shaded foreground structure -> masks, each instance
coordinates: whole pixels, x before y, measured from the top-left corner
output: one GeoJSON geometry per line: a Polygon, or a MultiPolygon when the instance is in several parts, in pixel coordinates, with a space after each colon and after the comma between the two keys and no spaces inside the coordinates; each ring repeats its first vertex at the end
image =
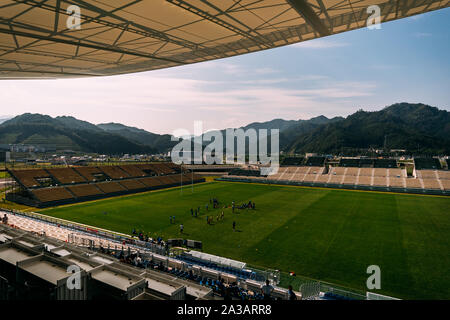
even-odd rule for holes
{"type": "MultiPolygon", "coordinates": [[[[260,291],[262,284],[256,281],[248,280],[237,283],[237,278],[229,273],[221,272],[197,265],[187,264],[180,260],[152,252],[129,242],[121,246],[116,244],[114,248],[109,247],[115,242],[102,238],[96,237],[85,243],[76,245],[39,233],[26,232],[10,226],[0,225],[0,300],[168,300],[224,300],[223,292],[219,288],[220,279],[224,280],[223,285],[233,287],[233,292],[231,298],[238,299],[240,294],[245,294],[250,290],[255,293],[260,291]],[[101,247],[107,243],[108,247],[101,247]],[[132,266],[130,258],[133,257],[132,266]]],[[[273,298],[287,299],[287,290],[275,287],[273,298]]],[[[255,299],[262,298],[260,294],[255,294],[255,299]]],[[[87,241],[89,236],[85,235],[87,241]]]]}
{"type": "Polygon", "coordinates": [[[28,299],[33,300],[108,300],[112,299],[125,300],[174,300],[197,299],[212,299],[212,290],[193,283],[186,284],[183,280],[174,278],[161,272],[148,269],[133,268],[122,263],[117,259],[109,255],[79,247],[48,237],[35,235],[0,225],[0,300],[28,299]],[[77,277],[80,287],[77,289],[67,283],[72,283],[71,276],[77,277]],[[74,274],[70,270],[70,266],[76,266],[74,274]]]}

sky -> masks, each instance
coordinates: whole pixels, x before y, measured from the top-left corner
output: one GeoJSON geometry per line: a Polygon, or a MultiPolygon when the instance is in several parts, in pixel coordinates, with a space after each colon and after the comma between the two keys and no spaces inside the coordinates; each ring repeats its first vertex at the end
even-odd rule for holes
{"type": "Polygon", "coordinates": [[[203,131],[233,127],[280,118],[288,120],[307,119],[321,115],[329,117],[346,116],[360,109],[374,111],[397,102],[423,103],[450,111],[450,8],[382,24],[379,30],[361,29],[301,43],[230,58],[161,70],[118,76],[64,80],[0,80],[1,111],[0,117],[17,115],[28,112],[60,116],[66,115],[94,123],[116,122],[158,133],[171,133],[182,128],[192,133],[195,121],[203,121],[203,131]]]}

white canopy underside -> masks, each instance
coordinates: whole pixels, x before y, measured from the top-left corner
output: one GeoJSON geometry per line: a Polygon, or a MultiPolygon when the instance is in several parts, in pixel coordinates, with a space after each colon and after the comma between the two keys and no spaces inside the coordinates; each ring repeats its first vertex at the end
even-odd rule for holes
{"type": "Polygon", "coordinates": [[[111,75],[153,70],[233,56],[295,43],[360,28],[367,26],[367,20],[373,13],[366,10],[371,5],[378,5],[381,10],[381,22],[389,21],[448,7],[450,0],[209,0],[0,0],[0,79],[29,78],[56,78],[111,75]],[[77,5],[81,10],[80,29],[69,29],[66,21],[75,22],[66,9],[72,5],[77,5]]]}

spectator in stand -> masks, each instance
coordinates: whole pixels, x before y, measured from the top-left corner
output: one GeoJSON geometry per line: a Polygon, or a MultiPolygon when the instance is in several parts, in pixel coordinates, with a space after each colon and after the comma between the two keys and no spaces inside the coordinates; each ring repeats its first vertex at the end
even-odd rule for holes
{"type": "Polygon", "coordinates": [[[291,285],[289,285],[288,290],[288,300],[297,300],[296,294],[295,294],[291,285]]]}
{"type": "Polygon", "coordinates": [[[224,297],[225,296],[225,292],[226,288],[225,289],[224,279],[222,278],[220,278],[218,284],[219,293],[221,297],[224,297]]]}
{"type": "Polygon", "coordinates": [[[231,291],[232,295],[237,296],[239,295],[239,287],[238,287],[236,282],[233,282],[231,286],[231,291]]]}
{"type": "Polygon", "coordinates": [[[263,286],[262,286],[261,290],[264,297],[264,300],[271,300],[271,295],[274,289],[272,285],[271,287],[269,280],[266,280],[266,284],[263,286]]]}
{"type": "Polygon", "coordinates": [[[232,287],[229,285],[225,287],[224,294],[224,300],[232,300],[232,287]]]}

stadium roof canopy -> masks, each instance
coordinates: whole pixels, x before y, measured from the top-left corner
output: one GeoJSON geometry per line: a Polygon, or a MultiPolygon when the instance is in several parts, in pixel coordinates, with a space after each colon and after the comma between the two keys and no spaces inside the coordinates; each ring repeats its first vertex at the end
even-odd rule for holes
{"type": "Polygon", "coordinates": [[[0,78],[6,79],[23,78],[54,78],[111,75],[159,69],[238,55],[295,43],[364,27],[368,18],[373,13],[366,10],[371,5],[378,5],[381,10],[381,23],[450,6],[450,0],[0,0],[0,78]],[[70,5],[79,6],[81,15],[79,29],[68,28],[68,20],[73,24],[75,11],[66,11],[70,5]]]}

